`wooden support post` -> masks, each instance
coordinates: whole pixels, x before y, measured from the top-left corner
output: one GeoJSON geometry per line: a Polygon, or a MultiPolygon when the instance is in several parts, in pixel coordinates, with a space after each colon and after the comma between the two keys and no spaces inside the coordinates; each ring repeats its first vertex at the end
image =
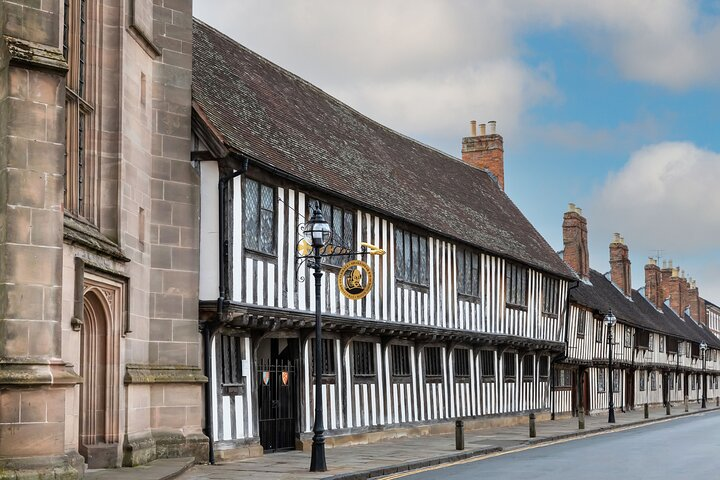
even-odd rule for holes
{"type": "Polygon", "coordinates": [[[536,436],[536,417],[535,413],[530,413],[529,416],[529,437],[531,438],[535,438],[536,436]]]}
{"type": "Polygon", "coordinates": [[[671,405],[669,399],[666,403],[666,415],[671,415],[671,405]]]}
{"type": "Polygon", "coordinates": [[[586,429],[585,428],[585,416],[584,411],[585,410],[581,409],[578,412],[578,428],[582,430],[586,429]]]}
{"type": "Polygon", "coordinates": [[[684,411],[687,412],[689,411],[688,401],[688,397],[686,394],[684,397],[684,411]]]}
{"type": "Polygon", "coordinates": [[[464,450],[464,422],[461,420],[456,420],[455,426],[456,426],[455,432],[455,436],[456,450],[464,450]]]}

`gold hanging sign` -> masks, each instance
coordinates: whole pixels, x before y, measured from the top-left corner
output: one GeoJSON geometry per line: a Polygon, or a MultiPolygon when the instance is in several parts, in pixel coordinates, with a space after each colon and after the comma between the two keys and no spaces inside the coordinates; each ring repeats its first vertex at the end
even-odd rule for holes
{"type": "Polygon", "coordinates": [[[341,293],[350,300],[358,300],[363,298],[368,295],[373,285],[373,274],[368,264],[360,260],[352,260],[343,265],[338,275],[338,287],[341,293]]]}

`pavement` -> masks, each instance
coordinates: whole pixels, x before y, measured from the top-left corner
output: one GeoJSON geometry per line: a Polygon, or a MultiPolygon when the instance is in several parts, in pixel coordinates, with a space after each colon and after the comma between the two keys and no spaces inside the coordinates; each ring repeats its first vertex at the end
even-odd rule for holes
{"type": "Polygon", "coordinates": [[[613,430],[642,425],[720,409],[713,402],[703,411],[697,403],[689,404],[689,412],[685,413],[682,405],[675,405],[667,417],[664,407],[650,408],[649,418],[645,420],[642,408],[627,412],[616,411],[616,424],[607,424],[607,413],[585,417],[586,430],[578,430],[578,418],[571,417],[537,423],[537,437],[530,439],[527,422],[511,427],[500,427],[465,431],[465,449],[461,451],[455,450],[455,434],[393,439],[371,444],[336,447],[326,449],[328,472],[309,472],[310,452],[293,451],[213,465],[183,466],[173,475],[155,473],[153,466],[105,470],[109,476],[100,477],[96,476],[86,477],[94,480],[131,478],[141,480],[165,480],[171,478],[182,480],[227,480],[241,478],[248,480],[320,479],[350,480],[371,478],[494,453],[519,449],[532,445],[591,435],[613,430]]]}

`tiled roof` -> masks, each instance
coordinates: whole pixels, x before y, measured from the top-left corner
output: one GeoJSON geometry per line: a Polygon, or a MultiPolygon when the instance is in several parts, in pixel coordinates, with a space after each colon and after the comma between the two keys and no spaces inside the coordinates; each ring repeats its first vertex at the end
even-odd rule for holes
{"type": "Polygon", "coordinates": [[[689,317],[681,318],[667,305],[663,305],[661,311],[657,309],[641,294],[636,290],[632,290],[631,299],[627,297],[608,279],[603,274],[591,269],[589,275],[590,284],[579,282],[578,286],[570,291],[570,300],[604,314],[610,309],[620,322],[633,326],[677,337],[683,340],[690,340],[698,343],[704,341],[716,348],[720,348],[720,340],[716,337],[705,327],[699,324],[689,317]]]}
{"type": "Polygon", "coordinates": [[[523,262],[539,269],[567,278],[575,278],[572,272],[488,174],[459,160],[398,133],[368,118],[304,80],[270,62],[205,24],[195,19],[193,38],[193,100],[229,149],[246,155],[268,168],[281,172],[296,181],[351,200],[369,209],[496,254],[523,262]]]}

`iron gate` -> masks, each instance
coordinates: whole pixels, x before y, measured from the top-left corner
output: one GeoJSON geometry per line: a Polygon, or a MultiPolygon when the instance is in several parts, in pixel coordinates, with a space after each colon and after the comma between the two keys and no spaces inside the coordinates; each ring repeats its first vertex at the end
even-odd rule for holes
{"type": "Polygon", "coordinates": [[[296,407],[296,370],[294,362],[286,361],[271,362],[267,361],[260,361],[257,368],[260,441],[265,452],[274,452],[295,449],[296,407]]]}

